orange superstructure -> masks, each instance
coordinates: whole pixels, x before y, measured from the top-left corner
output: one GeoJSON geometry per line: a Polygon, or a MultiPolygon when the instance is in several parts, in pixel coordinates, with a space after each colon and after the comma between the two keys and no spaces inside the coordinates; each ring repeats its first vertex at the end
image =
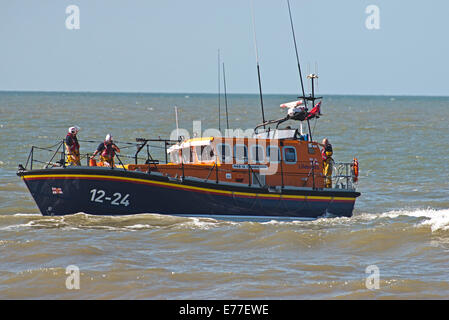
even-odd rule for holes
{"type": "Polygon", "coordinates": [[[132,170],[159,172],[167,176],[179,178],[184,177],[191,177],[205,180],[246,185],[258,185],[269,188],[284,187],[303,187],[320,189],[324,187],[322,160],[319,145],[315,142],[292,139],[229,138],[217,137],[208,137],[206,138],[195,138],[186,140],[175,145],[168,149],[169,160],[167,164],[151,165],[153,164],[127,165],[125,169],[132,170]]]}

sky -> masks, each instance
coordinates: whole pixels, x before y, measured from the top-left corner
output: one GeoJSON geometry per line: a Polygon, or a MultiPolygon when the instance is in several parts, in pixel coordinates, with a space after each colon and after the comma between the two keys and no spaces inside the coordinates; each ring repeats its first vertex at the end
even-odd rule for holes
{"type": "MultiPolygon", "coordinates": [[[[253,1],[257,44],[263,93],[271,94],[297,94],[300,87],[296,60],[286,0],[71,0],[0,0],[0,90],[17,91],[157,92],[178,93],[215,93],[218,89],[218,48],[226,69],[227,91],[231,93],[258,93],[258,86],[251,5],[253,1]],[[67,29],[66,20],[72,15],[65,11],[70,4],[79,7],[79,29],[67,29]]],[[[314,72],[319,73],[318,94],[402,95],[437,95],[448,96],[449,52],[449,1],[443,0],[418,1],[414,0],[290,0],[303,75],[314,72]],[[366,11],[368,6],[378,7],[378,16],[366,11]],[[373,21],[378,22],[378,28],[373,28],[373,21]]]]}

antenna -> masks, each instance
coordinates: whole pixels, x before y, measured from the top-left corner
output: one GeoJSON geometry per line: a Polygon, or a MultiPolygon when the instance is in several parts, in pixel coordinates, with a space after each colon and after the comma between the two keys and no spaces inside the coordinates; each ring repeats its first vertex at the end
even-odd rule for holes
{"type": "MultiPolygon", "coordinates": [[[[308,60],[307,65],[307,75],[311,74],[311,70],[310,63],[308,60]]],[[[310,82],[307,82],[307,89],[309,93],[311,90],[310,86],[310,82]]]]}
{"type": "MultiPolygon", "coordinates": [[[[306,113],[308,111],[307,104],[307,99],[305,95],[304,85],[302,75],[299,57],[294,28],[291,11],[290,4],[289,0],[287,0],[288,9],[289,13],[291,28],[292,34],[295,50],[298,69],[301,87],[302,92],[302,96],[304,103],[306,113]]],[[[312,136],[309,119],[307,119],[308,129],[309,133],[310,141],[312,141],[312,136]]],[[[312,97],[312,106],[314,102],[314,101],[312,97]]],[[[313,87],[313,79],[312,81],[312,89],[313,87]]]]}
{"type": "MultiPolygon", "coordinates": [[[[319,62],[315,61],[315,65],[316,85],[316,90],[319,94],[319,85],[318,68],[318,63],[319,62]]],[[[318,122],[318,118],[315,118],[314,125],[312,131],[313,135],[314,134],[317,123],[318,122]]],[[[315,108],[315,105],[314,106],[315,108]]]]}
{"type": "Polygon", "coordinates": [[[178,117],[178,110],[176,105],[175,108],[175,118],[177,134],[177,139],[179,139],[179,132],[178,117]]]}
{"type": "MultiPolygon", "coordinates": [[[[297,62],[298,70],[300,79],[300,83],[303,97],[305,97],[305,93],[304,86],[301,69],[298,51],[293,23],[292,17],[290,4],[289,0],[287,0],[287,2],[289,13],[291,27],[293,40],[294,44],[297,62]]],[[[304,103],[307,111],[307,102],[304,98],[304,103]]]]}
{"type": "Polygon", "coordinates": [[[218,126],[220,133],[221,131],[221,101],[220,86],[221,82],[220,81],[220,49],[218,49],[218,126]]]}
{"type": "Polygon", "coordinates": [[[314,79],[318,79],[318,75],[314,74],[310,74],[306,77],[311,80],[312,90],[312,96],[311,94],[312,103],[314,102],[315,98],[314,79]]]}
{"type": "Polygon", "coordinates": [[[224,61],[222,65],[223,67],[223,74],[224,90],[225,104],[226,116],[226,120],[227,128],[229,131],[229,124],[228,113],[227,96],[226,80],[225,71],[225,66],[224,61]]]}
{"type": "Polygon", "coordinates": [[[265,130],[265,120],[264,111],[263,100],[261,82],[260,72],[259,59],[257,45],[256,29],[255,24],[254,4],[252,0],[251,3],[251,7],[253,27],[255,51],[257,67],[258,78],[259,90],[261,107],[262,115],[262,119],[264,124],[263,126],[265,130]]]}

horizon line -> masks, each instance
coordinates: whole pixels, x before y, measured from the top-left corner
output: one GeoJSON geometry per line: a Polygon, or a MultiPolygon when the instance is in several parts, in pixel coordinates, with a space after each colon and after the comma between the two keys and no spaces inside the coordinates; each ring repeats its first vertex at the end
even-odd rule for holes
{"type": "MultiPolygon", "coordinates": [[[[217,95],[219,92],[173,92],[163,91],[159,92],[141,91],[105,91],[61,90],[6,90],[0,89],[0,93],[72,93],[74,94],[79,93],[102,94],[166,94],[189,95],[217,95]]],[[[405,94],[401,93],[397,94],[385,94],[387,93],[379,94],[355,93],[319,93],[319,95],[328,96],[371,96],[394,97],[449,97],[449,95],[437,94],[405,94]]],[[[272,96],[277,95],[298,95],[298,93],[264,93],[264,95],[272,96]]],[[[259,93],[236,93],[228,92],[227,95],[259,95],[259,93]]]]}

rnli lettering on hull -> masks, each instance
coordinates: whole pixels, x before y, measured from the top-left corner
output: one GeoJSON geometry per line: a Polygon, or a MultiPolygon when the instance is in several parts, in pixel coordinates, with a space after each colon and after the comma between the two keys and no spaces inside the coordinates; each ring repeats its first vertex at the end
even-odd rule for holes
{"type": "MultiPolygon", "coordinates": [[[[233,164],[232,167],[234,169],[244,169],[248,170],[248,165],[246,164],[233,164]]],[[[267,165],[251,165],[251,168],[254,169],[266,169],[268,168],[267,165]]]]}

